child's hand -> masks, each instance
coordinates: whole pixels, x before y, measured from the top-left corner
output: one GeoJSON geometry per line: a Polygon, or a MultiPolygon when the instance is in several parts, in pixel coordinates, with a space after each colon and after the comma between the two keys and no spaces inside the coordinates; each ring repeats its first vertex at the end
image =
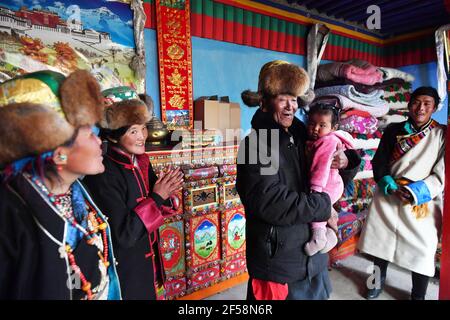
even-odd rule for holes
{"type": "Polygon", "coordinates": [[[338,214],[336,210],[332,207],[331,210],[331,215],[327,222],[328,227],[329,227],[335,231],[336,232],[338,232],[338,214]]]}
{"type": "Polygon", "coordinates": [[[333,155],[333,161],[332,159],[331,169],[343,169],[347,167],[349,162],[347,157],[342,149],[338,149],[333,155]]]}

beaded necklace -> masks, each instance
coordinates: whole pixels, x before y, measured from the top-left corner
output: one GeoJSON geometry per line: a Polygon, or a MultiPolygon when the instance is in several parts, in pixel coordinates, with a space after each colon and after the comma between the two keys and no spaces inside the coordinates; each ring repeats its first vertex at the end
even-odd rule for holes
{"type": "Polygon", "coordinates": [[[42,181],[37,176],[31,176],[31,180],[47,197],[58,213],[69,223],[68,234],[66,238],[66,243],[64,249],[68,257],[71,268],[79,277],[82,285],[81,288],[86,294],[88,300],[92,300],[94,297],[90,282],[86,278],[80,268],[77,264],[73,252],[80,240],[84,238],[89,245],[95,245],[98,249],[98,255],[106,270],[110,264],[108,260],[108,250],[109,252],[107,233],[107,224],[97,213],[97,212],[88,201],[84,201],[84,210],[73,210],[74,196],[74,185],[72,185],[70,190],[66,194],[56,195],[50,192],[42,181]]]}

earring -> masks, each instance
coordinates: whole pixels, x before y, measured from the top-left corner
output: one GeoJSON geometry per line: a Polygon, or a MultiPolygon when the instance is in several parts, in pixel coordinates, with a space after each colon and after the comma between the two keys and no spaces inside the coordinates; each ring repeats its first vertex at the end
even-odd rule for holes
{"type": "Polygon", "coordinates": [[[58,172],[62,171],[62,165],[57,165],[57,167],[56,167],[58,172]]]}

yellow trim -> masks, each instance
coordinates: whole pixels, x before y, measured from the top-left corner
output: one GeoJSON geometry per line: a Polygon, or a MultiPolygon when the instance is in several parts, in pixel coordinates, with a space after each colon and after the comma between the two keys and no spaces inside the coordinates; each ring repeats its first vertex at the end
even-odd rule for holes
{"type": "Polygon", "coordinates": [[[257,9],[285,17],[299,21],[309,23],[320,23],[325,25],[331,29],[340,32],[366,40],[373,42],[380,45],[392,44],[398,41],[407,40],[408,38],[412,38],[416,37],[420,35],[425,35],[429,33],[433,33],[434,29],[428,29],[412,33],[399,36],[389,39],[380,39],[376,37],[367,35],[359,32],[350,30],[350,29],[335,25],[331,23],[327,23],[320,20],[315,19],[306,17],[295,13],[288,12],[284,10],[276,8],[263,4],[259,3],[255,3],[250,0],[233,0],[234,3],[257,9]]]}
{"type": "Polygon", "coordinates": [[[242,283],[246,282],[249,278],[248,273],[245,273],[218,283],[212,286],[192,293],[183,297],[178,298],[175,300],[200,300],[208,297],[220,292],[231,288],[242,283]]]}

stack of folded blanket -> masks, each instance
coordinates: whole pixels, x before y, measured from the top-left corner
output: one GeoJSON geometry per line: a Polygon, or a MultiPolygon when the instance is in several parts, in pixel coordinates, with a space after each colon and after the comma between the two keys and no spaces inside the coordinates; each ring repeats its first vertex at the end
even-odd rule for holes
{"type": "Polygon", "coordinates": [[[353,60],[348,62],[338,62],[320,65],[317,72],[317,81],[324,82],[333,80],[343,78],[359,83],[368,85],[372,85],[383,81],[383,74],[378,68],[374,66],[369,63],[359,60],[353,60]]]}
{"type": "Polygon", "coordinates": [[[372,199],[374,190],[376,186],[376,184],[372,176],[368,178],[355,179],[347,185],[342,198],[333,206],[337,211],[343,213],[349,213],[358,214],[363,211],[367,209],[372,199]]]}

